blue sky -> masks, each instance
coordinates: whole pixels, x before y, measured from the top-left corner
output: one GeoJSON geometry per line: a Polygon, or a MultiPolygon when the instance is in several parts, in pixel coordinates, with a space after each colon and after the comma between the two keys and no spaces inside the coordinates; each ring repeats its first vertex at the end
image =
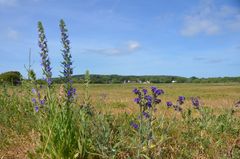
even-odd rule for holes
{"type": "Polygon", "coordinates": [[[147,75],[174,75],[190,77],[195,76],[199,77],[240,76],[240,0],[234,0],[139,0],[26,0],[0,0],[0,73],[5,71],[18,70],[25,76],[27,75],[24,65],[28,65],[28,53],[30,47],[32,54],[32,68],[36,71],[39,78],[42,78],[38,43],[37,23],[40,19],[44,26],[48,42],[49,50],[49,54],[52,64],[54,76],[58,76],[61,69],[60,63],[62,60],[60,49],[61,49],[60,38],[59,21],[62,17],[66,22],[71,43],[71,51],[74,63],[74,74],[83,74],[88,68],[92,74],[147,75]]]}

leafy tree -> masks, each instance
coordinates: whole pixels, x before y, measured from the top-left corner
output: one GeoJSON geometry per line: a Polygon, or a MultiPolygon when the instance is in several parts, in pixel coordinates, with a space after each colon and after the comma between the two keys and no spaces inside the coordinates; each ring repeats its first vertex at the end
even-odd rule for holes
{"type": "Polygon", "coordinates": [[[0,74],[0,83],[6,83],[10,84],[15,85],[21,84],[21,80],[22,76],[20,72],[16,71],[11,71],[7,72],[0,74]]]}

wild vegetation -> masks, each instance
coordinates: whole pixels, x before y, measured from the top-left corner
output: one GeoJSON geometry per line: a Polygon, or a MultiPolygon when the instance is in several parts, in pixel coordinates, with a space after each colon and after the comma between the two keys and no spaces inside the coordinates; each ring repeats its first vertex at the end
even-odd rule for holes
{"type": "Polygon", "coordinates": [[[51,63],[48,54],[47,42],[42,22],[38,23],[40,53],[43,73],[45,81],[43,85],[39,84],[33,70],[28,69],[30,81],[23,81],[21,86],[10,86],[2,85],[0,97],[0,141],[0,158],[49,158],[53,159],[84,158],[169,158],[240,158],[240,130],[239,105],[240,86],[236,84],[203,84],[199,85],[181,84],[163,84],[154,86],[141,84],[113,85],[90,85],[91,77],[87,70],[83,86],[75,85],[72,78],[73,70],[68,37],[68,31],[62,19],[60,25],[62,49],[61,50],[63,59],[61,63],[63,70],[61,74],[62,85],[53,83],[51,63]]]}

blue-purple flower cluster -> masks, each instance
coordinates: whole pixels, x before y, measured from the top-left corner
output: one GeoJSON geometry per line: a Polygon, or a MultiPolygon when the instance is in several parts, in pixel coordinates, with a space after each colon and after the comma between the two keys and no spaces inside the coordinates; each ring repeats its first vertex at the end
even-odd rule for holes
{"type": "Polygon", "coordinates": [[[48,52],[47,41],[45,35],[44,29],[42,23],[40,22],[38,22],[38,28],[39,38],[38,42],[41,52],[40,50],[41,62],[43,73],[45,76],[44,80],[45,79],[48,85],[49,88],[52,84],[52,71],[51,73],[52,68],[50,66],[50,61],[48,56],[48,52]]]}
{"type": "MultiPolygon", "coordinates": [[[[165,93],[164,92],[162,89],[158,89],[157,87],[151,87],[151,91],[148,92],[148,90],[144,88],[139,89],[135,88],[133,89],[133,93],[138,96],[135,99],[134,97],[134,102],[138,104],[140,106],[140,110],[141,114],[139,116],[140,122],[141,124],[139,125],[142,125],[143,119],[148,119],[146,120],[150,123],[152,123],[153,119],[153,113],[156,112],[157,108],[156,107],[157,104],[161,103],[161,99],[157,98],[161,95],[165,93]]],[[[138,129],[138,125],[132,122],[130,124],[133,128],[138,129]]]]}
{"type": "Polygon", "coordinates": [[[180,105],[184,104],[185,98],[184,96],[179,96],[177,101],[179,104],[180,105]]]}
{"type": "Polygon", "coordinates": [[[76,93],[76,89],[74,88],[70,88],[67,93],[67,95],[69,98],[73,97],[76,93]]]}
{"type": "Polygon", "coordinates": [[[145,112],[142,113],[145,118],[149,118],[150,117],[149,113],[145,112]]]}
{"type": "Polygon", "coordinates": [[[42,108],[44,106],[46,102],[46,98],[41,99],[41,96],[38,90],[34,88],[32,89],[32,93],[37,97],[33,98],[32,99],[32,103],[34,104],[34,108],[36,112],[38,112],[41,106],[42,108]]]}
{"type": "Polygon", "coordinates": [[[169,109],[173,104],[171,101],[167,101],[166,104],[169,109]]]}
{"type": "Polygon", "coordinates": [[[183,109],[182,109],[181,105],[183,105],[185,100],[185,97],[183,96],[179,96],[177,100],[177,104],[173,104],[171,101],[167,101],[166,104],[166,105],[168,108],[173,107],[175,111],[182,112],[183,109]]]}
{"type": "Polygon", "coordinates": [[[71,59],[72,57],[70,53],[70,41],[68,39],[68,30],[66,28],[65,22],[62,20],[60,20],[60,25],[61,37],[61,41],[63,48],[61,51],[62,51],[63,61],[61,64],[62,64],[63,70],[62,75],[63,73],[63,79],[65,83],[65,90],[68,103],[69,102],[73,99],[76,92],[76,88],[75,90],[72,86],[72,73],[73,75],[72,61],[71,59]]]}
{"type": "Polygon", "coordinates": [[[157,87],[153,86],[152,85],[151,89],[154,96],[156,97],[162,94],[164,94],[164,91],[161,89],[157,89],[157,87]]]}
{"type": "Polygon", "coordinates": [[[147,89],[144,88],[140,90],[141,89],[134,88],[133,91],[134,94],[138,95],[138,97],[134,99],[134,102],[138,104],[143,107],[147,108],[151,108],[152,106],[160,103],[161,101],[162,100],[157,98],[157,97],[162,94],[164,94],[164,91],[161,89],[157,89],[157,87],[151,87],[151,90],[152,94],[150,95],[148,95],[148,93],[147,89]]]}
{"type": "MultiPolygon", "coordinates": [[[[177,104],[174,104],[170,101],[166,102],[166,104],[168,108],[172,107],[177,111],[181,112],[182,110],[181,104],[182,105],[183,105],[185,100],[185,97],[183,96],[179,96],[177,100],[177,104]]],[[[192,104],[195,109],[199,109],[200,107],[199,97],[192,97],[190,98],[192,103],[192,104]]]]}
{"type": "Polygon", "coordinates": [[[200,105],[199,98],[197,97],[191,97],[192,104],[195,109],[199,109],[200,105]]]}
{"type": "Polygon", "coordinates": [[[133,122],[130,122],[130,124],[134,129],[138,129],[139,127],[139,125],[133,122]]]}

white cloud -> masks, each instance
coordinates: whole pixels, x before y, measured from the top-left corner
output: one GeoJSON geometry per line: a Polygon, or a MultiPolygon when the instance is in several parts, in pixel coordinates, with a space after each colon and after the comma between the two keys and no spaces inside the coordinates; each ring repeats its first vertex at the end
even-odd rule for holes
{"type": "Polygon", "coordinates": [[[7,33],[6,32],[7,38],[9,38],[11,40],[17,40],[19,36],[19,32],[11,28],[8,28],[7,33]]]}
{"type": "Polygon", "coordinates": [[[216,7],[212,2],[213,1],[205,0],[195,11],[189,14],[184,16],[184,22],[183,27],[180,32],[183,36],[192,36],[200,34],[211,35],[217,34],[225,30],[226,31],[239,31],[240,29],[240,12],[239,8],[224,5],[216,7]]]}
{"type": "Polygon", "coordinates": [[[128,44],[128,50],[130,51],[134,51],[140,48],[140,44],[136,41],[129,41],[128,44]]]}
{"type": "Polygon", "coordinates": [[[15,6],[17,2],[17,0],[0,0],[0,6],[15,6]]]}
{"type": "Polygon", "coordinates": [[[185,36],[192,36],[197,34],[202,33],[209,35],[212,35],[218,33],[220,31],[220,27],[215,23],[210,20],[200,18],[198,17],[188,16],[186,17],[185,18],[185,25],[183,29],[181,30],[181,34],[185,36]]]}
{"type": "Polygon", "coordinates": [[[121,47],[105,48],[97,48],[85,49],[81,52],[84,53],[92,53],[105,55],[112,56],[116,56],[129,54],[135,52],[141,47],[139,43],[136,41],[130,41],[125,45],[124,45],[121,47]]]}
{"type": "Polygon", "coordinates": [[[122,53],[120,49],[118,48],[97,48],[95,49],[85,49],[81,52],[86,53],[92,53],[106,55],[112,56],[119,55],[122,53]]]}

